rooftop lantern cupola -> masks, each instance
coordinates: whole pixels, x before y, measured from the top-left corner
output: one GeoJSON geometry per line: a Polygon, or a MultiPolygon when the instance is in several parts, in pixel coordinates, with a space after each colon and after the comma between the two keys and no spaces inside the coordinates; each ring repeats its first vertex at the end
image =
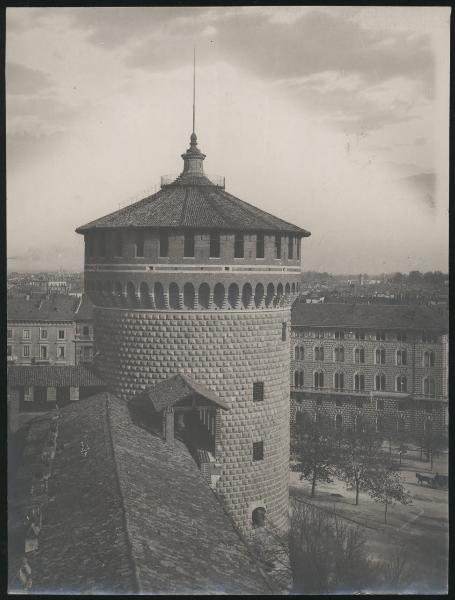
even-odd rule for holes
{"type": "Polygon", "coordinates": [[[204,175],[203,166],[203,162],[206,156],[201,152],[197,146],[197,137],[194,130],[190,138],[190,146],[186,152],[181,155],[184,161],[184,165],[183,174],[194,175],[192,176],[204,175]]]}

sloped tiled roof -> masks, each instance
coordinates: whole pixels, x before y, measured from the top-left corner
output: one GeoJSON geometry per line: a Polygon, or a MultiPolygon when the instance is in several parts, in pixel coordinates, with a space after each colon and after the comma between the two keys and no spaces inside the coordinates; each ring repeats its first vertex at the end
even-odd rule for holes
{"type": "Polygon", "coordinates": [[[230,407],[223,401],[211,390],[207,386],[195,382],[192,378],[187,375],[178,373],[178,374],[158,383],[154,386],[147,388],[145,393],[148,398],[157,412],[162,410],[163,408],[170,407],[194,394],[202,397],[227,411],[230,407]]]}
{"type": "Polygon", "coordinates": [[[17,386],[73,387],[88,386],[105,386],[105,383],[91,368],[80,365],[76,366],[72,365],[56,365],[28,366],[14,365],[7,368],[7,379],[8,385],[12,387],[17,386]]]}
{"type": "Polygon", "coordinates": [[[249,231],[259,231],[292,233],[305,237],[311,235],[308,231],[276,217],[239,199],[213,184],[205,177],[189,177],[185,175],[178,178],[173,184],[165,186],[158,192],[133,204],[91,222],[76,229],[77,233],[84,233],[90,230],[100,228],[139,227],[209,229],[249,231]]]}
{"type": "Polygon", "coordinates": [[[316,304],[297,301],[292,308],[292,326],[344,328],[358,328],[388,330],[403,330],[448,332],[448,320],[444,316],[432,309],[426,306],[363,304],[333,303],[324,303],[316,304]]]}
{"type": "Polygon", "coordinates": [[[26,555],[31,569],[32,587],[29,593],[62,592],[77,594],[103,593],[122,594],[197,594],[220,593],[264,595],[270,593],[267,583],[184,445],[176,439],[172,449],[133,417],[126,403],[106,392],[66,407],[59,413],[57,447],[48,486],[49,501],[45,510],[38,549],[26,555]],[[86,449],[81,453],[81,441],[86,449]]]}
{"type": "Polygon", "coordinates": [[[92,302],[87,295],[83,295],[79,306],[75,314],[75,321],[89,321],[93,319],[93,314],[94,306],[92,302]]]}
{"type": "Polygon", "coordinates": [[[34,297],[29,300],[23,297],[9,297],[7,303],[7,317],[8,321],[12,320],[21,321],[44,321],[48,322],[63,321],[73,321],[76,309],[79,305],[80,299],[72,296],[56,294],[39,298],[34,297]]]}

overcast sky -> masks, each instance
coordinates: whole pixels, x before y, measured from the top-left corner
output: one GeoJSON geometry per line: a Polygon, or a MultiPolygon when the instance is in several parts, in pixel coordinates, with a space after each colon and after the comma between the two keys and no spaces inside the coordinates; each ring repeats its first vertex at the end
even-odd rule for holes
{"type": "Polygon", "coordinates": [[[6,29],[7,187],[8,268],[13,269],[83,269],[83,238],[73,232],[76,227],[155,191],[162,175],[182,171],[181,153],[188,147],[192,114],[192,43],[197,47],[197,105],[196,128],[207,174],[226,175],[226,189],[242,199],[313,232],[303,243],[303,269],[353,273],[448,269],[448,239],[449,8],[246,7],[242,8],[142,8],[8,8],[6,29]]]}

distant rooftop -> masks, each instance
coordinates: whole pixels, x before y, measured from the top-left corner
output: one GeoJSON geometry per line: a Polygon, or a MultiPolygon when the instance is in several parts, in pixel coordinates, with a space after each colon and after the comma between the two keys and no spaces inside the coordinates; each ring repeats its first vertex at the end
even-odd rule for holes
{"type": "MultiPolygon", "coordinates": [[[[67,321],[74,321],[76,313],[81,301],[79,298],[69,295],[56,294],[48,295],[41,294],[38,296],[30,294],[29,298],[22,296],[12,296],[7,298],[7,317],[8,321],[42,321],[46,322],[67,321]]],[[[88,299],[83,299],[82,313],[79,313],[79,318],[83,315],[90,314],[91,304],[88,299]]]]}
{"type": "MultiPolygon", "coordinates": [[[[269,587],[184,444],[177,440],[172,448],[168,447],[158,435],[153,434],[125,402],[106,392],[69,405],[59,412],[57,448],[49,481],[49,500],[46,506],[37,549],[26,554],[31,570],[32,587],[28,593],[63,592],[77,594],[103,593],[122,594],[202,594],[265,595],[270,593],[269,587]]],[[[41,428],[39,434],[46,440],[42,419],[35,426],[41,428]]],[[[17,562],[11,561],[10,569],[17,568],[17,562]]],[[[10,582],[14,577],[14,572],[10,572],[10,582]]]]}
{"type": "Polygon", "coordinates": [[[433,309],[423,306],[343,303],[329,303],[315,304],[296,301],[292,308],[292,327],[313,327],[394,330],[432,331],[441,333],[448,332],[449,325],[447,316],[442,315],[433,309]]]}
{"type": "Polygon", "coordinates": [[[15,365],[8,367],[7,374],[7,378],[8,386],[30,386],[63,387],[100,386],[105,386],[105,383],[91,367],[79,365],[78,366],[70,365],[45,365],[41,366],[15,365]]]}

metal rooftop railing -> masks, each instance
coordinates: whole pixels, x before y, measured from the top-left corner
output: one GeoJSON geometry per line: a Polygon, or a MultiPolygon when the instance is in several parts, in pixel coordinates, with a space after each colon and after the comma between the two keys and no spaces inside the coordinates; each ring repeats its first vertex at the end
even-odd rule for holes
{"type": "MultiPolygon", "coordinates": [[[[216,175],[204,174],[207,179],[209,179],[212,184],[217,187],[224,189],[225,187],[225,176],[216,175]]],[[[170,174],[161,176],[161,187],[173,184],[177,178],[182,174],[180,173],[178,174],[170,174]]]]}

